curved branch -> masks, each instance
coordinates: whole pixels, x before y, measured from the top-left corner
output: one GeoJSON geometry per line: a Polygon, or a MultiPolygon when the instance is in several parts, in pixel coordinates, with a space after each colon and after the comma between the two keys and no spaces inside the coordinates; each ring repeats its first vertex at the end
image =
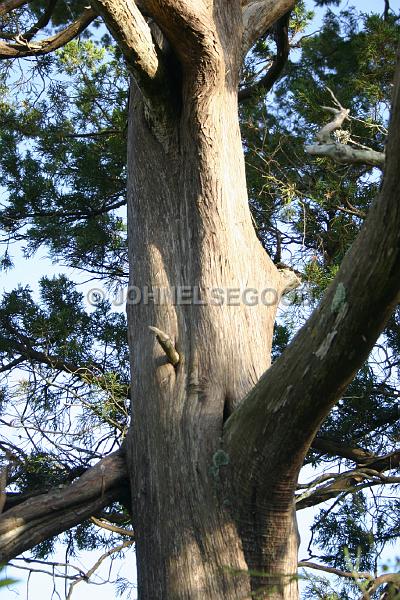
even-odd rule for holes
{"type": "Polygon", "coordinates": [[[224,449],[229,455],[234,485],[239,486],[244,503],[242,507],[244,519],[251,497],[271,497],[271,490],[276,483],[277,502],[290,504],[299,469],[321,423],[367,357],[399,299],[400,293],[400,206],[398,195],[400,184],[400,66],[398,62],[396,73],[391,119],[388,138],[385,176],[380,193],[372,207],[360,233],[347,254],[335,279],[328,289],[321,303],[281,356],[263,376],[225,424],[223,438],[224,449]],[[278,497],[284,487],[285,491],[284,499],[278,497]]]}
{"type": "Polygon", "coordinates": [[[322,571],[338,576],[346,578],[357,579],[364,579],[373,580],[375,576],[370,573],[366,572],[350,572],[335,568],[322,565],[308,561],[301,561],[297,564],[299,568],[309,568],[322,571]]]}
{"type": "Polygon", "coordinates": [[[112,35],[122,51],[129,67],[140,85],[146,88],[149,86],[153,87],[154,81],[158,79],[160,74],[160,68],[159,59],[152,38],[149,26],[133,0],[92,0],[92,4],[103,18],[112,35]]]}
{"type": "Polygon", "coordinates": [[[207,59],[208,67],[214,69],[223,59],[221,47],[213,21],[205,4],[204,0],[143,0],[144,7],[155,20],[167,37],[179,57],[181,63],[191,67],[195,62],[198,69],[198,58],[207,59]]]}
{"type": "Polygon", "coordinates": [[[77,480],[67,487],[34,497],[3,513],[0,518],[0,562],[5,563],[44,540],[56,535],[80,523],[118,499],[122,494],[127,485],[127,475],[123,453],[121,450],[106,457],[86,472],[77,480]]]}
{"type": "Polygon", "coordinates": [[[29,42],[41,29],[47,26],[50,20],[53,13],[58,0],[50,0],[47,7],[36,23],[31,27],[31,29],[26,32],[19,37],[25,41],[25,42],[29,42]]]}
{"type": "Polygon", "coordinates": [[[88,582],[90,578],[105,560],[110,556],[115,553],[121,552],[123,550],[130,547],[134,543],[132,540],[128,540],[117,546],[110,549],[99,557],[99,558],[94,564],[87,572],[82,575],[77,577],[73,583],[71,583],[65,600],[69,600],[71,599],[74,587],[79,583],[83,581],[88,582]]]}
{"type": "Polygon", "coordinates": [[[359,467],[368,466],[368,468],[381,472],[390,469],[394,469],[400,465],[400,451],[395,451],[383,456],[380,456],[363,449],[364,448],[347,446],[337,441],[316,437],[310,447],[323,453],[348,459],[356,463],[359,467]]]}
{"type": "Polygon", "coordinates": [[[133,538],[136,536],[133,530],[127,529],[113,524],[107,521],[102,520],[92,516],[90,520],[99,527],[109,531],[133,538]]]}
{"type": "Polygon", "coordinates": [[[281,74],[284,67],[288,59],[290,47],[288,37],[288,28],[290,15],[290,11],[277,21],[274,34],[277,49],[277,53],[271,66],[267,73],[258,81],[254,84],[240,90],[239,89],[238,98],[239,102],[242,102],[251,98],[262,90],[266,93],[270,91],[281,74]]]}
{"type": "Polygon", "coordinates": [[[256,41],[275,23],[284,15],[292,9],[295,3],[294,0],[252,0],[246,2],[242,10],[243,31],[242,48],[243,57],[244,57],[256,41]]]}
{"type": "Polygon", "coordinates": [[[73,23],[60,32],[48,38],[35,42],[33,45],[21,38],[18,43],[10,43],[0,42],[0,59],[15,58],[19,58],[44,55],[53,51],[65,45],[74,38],[84,31],[97,16],[93,9],[87,8],[73,23]]]}

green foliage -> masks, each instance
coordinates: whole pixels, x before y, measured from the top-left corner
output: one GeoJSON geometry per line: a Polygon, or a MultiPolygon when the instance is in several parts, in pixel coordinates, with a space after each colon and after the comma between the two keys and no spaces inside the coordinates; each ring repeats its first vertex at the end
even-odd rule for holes
{"type": "MultiPolygon", "coordinates": [[[[330,117],[321,107],[333,105],[330,90],[352,114],[341,135],[379,151],[384,147],[400,22],[397,15],[363,14],[346,5],[339,13],[340,0],[316,0],[316,7],[327,6],[321,28],[311,35],[303,36],[314,15],[308,4],[298,1],[290,19],[289,36],[295,50],[267,101],[262,93],[240,108],[250,203],[259,239],[276,263],[285,262],[301,273],[303,288],[291,294],[291,305],[282,310],[274,333],[273,360],[283,351],[336,274],[343,257],[359,231],[381,182],[377,169],[335,164],[326,159],[311,159],[304,149],[330,117]]],[[[51,259],[100,279],[101,284],[114,290],[127,282],[126,218],[126,145],[128,94],[128,76],[120,53],[106,33],[92,29],[54,54],[30,61],[21,75],[16,64],[2,63],[0,73],[0,244],[0,269],[12,269],[16,241],[29,259],[39,249],[47,251],[51,259]]],[[[38,296],[23,285],[4,295],[0,307],[0,408],[3,421],[18,429],[18,444],[10,471],[10,484],[15,495],[66,485],[101,456],[122,443],[129,419],[129,375],[125,317],[103,300],[89,309],[74,282],[63,276],[40,279],[38,296]]],[[[393,451],[399,438],[398,389],[400,342],[400,313],[397,309],[373,353],[322,426],[319,435],[346,445],[360,446],[382,456],[393,451]]],[[[381,550],[399,535],[399,503],[388,491],[374,496],[360,489],[352,495],[343,495],[324,507],[314,519],[312,549],[327,565],[348,569],[350,564],[374,572],[381,550]]],[[[80,549],[109,548],[117,536],[99,532],[92,523],[84,523],[61,537],[72,555],[80,549]]],[[[310,576],[303,598],[348,599],[362,595],[354,582],[334,585],[329,578],[310,576]]],[[[258,41],[243,69],[243,85],[254,83],[277,52],[269,34],[258,41]]],[[[5,34],[28,30],[48,4],[35,0],[3,24],[5,34]]],[[[353,461],[311,450],[306,463],[317,468],[354,469],[353,461]]],[[[80,13],[85,2],[59,2],[48,29],[63,26],[80,13]]],[[[230,457],[218,450],[209,469],[216,478],[230,457]]],[[[43,558],[54,550],[55,539],[40,544],[33,554],[43,558]]],[[[110,511],[127,516],[121,506],[110,511]]]]}
{"type": "MultiPolygon", "coordinates": [[[[25,251],[28,257],[45,243],[52,258],[74,267],[98,273],[115,282],[123,280],[126,275],[126,233],[122,210],[125,204],[126,93],[127,89],[126,73],[118,52],[112,46],[102,47],[90,40],[86,42],[73,41],[52,57],[46,87],[46,95],[38,94],[37,89],[19,89],[20,94],[24,92],[23,100],[4,93],[0,108],[0,184],[7,193],[7,203],[0,213],[0,226],[4,229],[4,241],[17,240],[26,242],[25,251]]],[[[11,257],[8,251],[3,258],[3,268],[10,266],[11,257]]]]}

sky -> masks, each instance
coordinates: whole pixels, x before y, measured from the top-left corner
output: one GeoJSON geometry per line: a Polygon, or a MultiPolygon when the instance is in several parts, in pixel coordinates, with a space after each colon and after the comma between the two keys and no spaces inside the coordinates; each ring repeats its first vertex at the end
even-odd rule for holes
{"type": "MultiPolygon", "coordinates": [[[[32,258],[28,260],[23,259],[21,247],[16,253],[16,268],[5,274],[1,273],[0,288],[0,293],[11,290],[19,284],[28,285],[37,293],[39,278],[44,275],[50,276],[57,275],[62,272],[78,282],[82,283],[81,289],[85,294],[93,286],[89,284],[83,284],[84,278],[81,274],[51,263],[46,255],[45,251],[40,251],[32,258]]],[[[25,571],[8,569],[8,574],[20,580],[20,583],[5,591],[0,588],[0,597],[18,600],[62,600],[66,597],[62,580],[58,579],[55,587],[51,577],[41,574],[32,574],[28,577],[25,571]]],[[[116,597],[114,585],[110,584],[91,586],[83,582],[76,587],[72,596],[73,600],[87,600],[88,595],[93,596],[97,600],[109,600],[116,597]]],[[[299,513],[299,528],[302,540],[299,555],[300,559],[307,557],[308,534],[315,512],[312,508],[299,513]]],[[[126,561],[114,560],[110,579],[115,579],[117,575],[135,581],[133,551],[130,550],[126,561]]],[[[383,12],[384,0],[351,0],[346,3],[342,3],[342,7],[354,6],[365,12],[376,11],[383,12]]],[[[87,571],[95,563],[99,556],[99,552],[83,552],[78,558],[74,558],[70,561],[87,571]]],[[[109,576],[109,562],[106,561],[97,574],[97,583],[109,576]]],[[[382,557],[383,563],[396,556],[400,556],[400,545],[392,548],[382,557]]],[[[65,562],[65,549],[59,547],[55,556],[51,557],[52,561],[65,562]]],[[[314,23],[310,27],[310,31],[315,31],[320,23],[321,10],[317,15],[314,23]]],[[[315,474],[310,469],[302,473],[302,480],[314,478],[315,474]]],[[[400,0],[391,0],[391,7],[395,10],[400,9],[400,0]]],[[[307,3],[313,8],[313,2],[307,3]]],[[[136,598],[135,593],[132,598],[136,598]]]]}

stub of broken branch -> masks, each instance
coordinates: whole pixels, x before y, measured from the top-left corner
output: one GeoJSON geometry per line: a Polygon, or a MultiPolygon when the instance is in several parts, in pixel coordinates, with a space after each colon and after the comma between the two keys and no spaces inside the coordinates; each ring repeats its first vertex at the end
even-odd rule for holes
{"type": "Polygon", "coordinates": [[[156,339],[164,351],[169,361],[174,367],[178,365],[180,358],[179,354],[176,350],[174,345],[169,335],[164,332],[156,327],[152,326],[149,326],[149,329],[156,335],[156,339]]]}
{"type": "Polygon", "coordinates": [[[285,265],[281,264],[277,265],[281,278],[282,291],[282,295],[286,294],[291,291],[299,287],[302,282],[299,276],[294,270],[289,267],[285,265]]]}

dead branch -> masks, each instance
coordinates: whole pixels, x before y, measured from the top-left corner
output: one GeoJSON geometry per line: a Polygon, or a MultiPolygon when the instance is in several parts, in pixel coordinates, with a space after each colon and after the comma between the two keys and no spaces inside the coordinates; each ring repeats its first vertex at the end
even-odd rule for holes
{"type": "MultiPolygon", "coordinates": [[[[316,135],[316,143],[306,146],[305,150],[309,154],[313,156],[330,158],[336,162],[343,164],[364,164],[383,168],[385,161],[385,153],[376,151],[367,147],[359,148],[346,144],[334,139],[332,136],[333,132],[340,130],[344,122],[350,118],[350,111],[342,106],[334,95],[332,91],[328,88],[331,95],[337,108],[322,106],[321,108],[333,114],[333,119],[328,123],[322,127],[316,135]]],[[[353,140],[349,139],[350,143],[353,140]]]]}

